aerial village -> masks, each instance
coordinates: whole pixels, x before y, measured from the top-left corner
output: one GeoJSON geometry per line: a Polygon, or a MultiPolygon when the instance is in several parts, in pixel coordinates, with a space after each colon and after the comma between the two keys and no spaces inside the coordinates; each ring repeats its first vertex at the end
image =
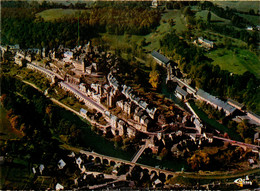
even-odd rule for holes
{"type": "MultiPolygon", "coordinates": [[[[84,103],[86,107],[77,111],[80,116],[86,119],[94,125],[105,134],[110,133],[114,136],[120,136],[135,137],[137,132],[142,132],[148,136],[140,145],[140,150],[136,155],[131,162],[135,163],[141,155],[145,148],[150,148],[154,154],[158,154],[158,140],[165,143],[165,139],[174,142],[171,151],[176,157],[182,157],[184,153],[180,146],[192,144],[199,148],[204,144],[214,144],[214,141],[230,142],[229,143],[245,149],[251,149],[256,156],[260,157],[259,151],[260,135],[256,132],[254,140],[258,145],[248,144],[232,140],[223,136],[218,130],[209,131],[202,121],[192,108],[187,100],[194,99],[204,101],[219,110],[223,110],[226,116],[232,116],[233,120],[240,121],[244,119],[248,119],[250,123],[260,125],[260,117],[251,112],[246,110],[242,104],[230,99],[223,101],[202,90],[191,87],[182,75],[176,64],[155,50],[150,54],[156,62],[167,70],[167,76],[166,81],[173,81],[177,85],[174,93],[179,99],[183,101],[186,107],[182,108],[177,106],[173,108],[176,111],[171,116],[167,116],[167,123],[163,108],[168,107],[156,105],[153,100],[142,97],[129,86],[121,83],[117,80],[118,65],[120,61],[117,57],[110,52],[103,52],[99,46],[92,46],[91,41],[88,44],[70,49],[60,46],[57,50],[33,49],[21,50],[18,45],[5,47],[1,46],[2,57],[3,55],[11,52],[14,56],[14,62],[21,67],[26,67],[36,72],[44,74],[51,82],[51,86],[57,86],[64,90],[74,95],[79,101],[84,103]],[[103,123],[98,122],[97,118],[103,118],[103,123]],[[95,111],[95,116],[91,114],[90,110],[95,111]],[[36,60],[36,57],[40,57],[41,62],[36,60]]],[[[206,48],[212,48],[214,43],[200,37],[197,42],[206,48]]],[[[74,153],[70,153],[70,158],[75,158],[80,170],[85,173],[86,169],[81,165],[82,161],[81,157],[76,158],[74,153]]],[[[67,164],[61,159],[58,165],[60,170],[67,164]]],[[[154,179],[154,183],[155,187],[163,183],[158,179],[154,179]]],[[[255,160],[251,159],[251,163],[259,166],[259,160],[255,160]]],[[[62,184],[56,184],[56,190],[63,189],[62,184]]],[[[42,174],[44,166],[39,167],[42,174]]],[[[75,184],[78,184],[78,179],[75,179],[75,184]]],[[[32,170],[36,173],[35,169],[32,170]]]]}

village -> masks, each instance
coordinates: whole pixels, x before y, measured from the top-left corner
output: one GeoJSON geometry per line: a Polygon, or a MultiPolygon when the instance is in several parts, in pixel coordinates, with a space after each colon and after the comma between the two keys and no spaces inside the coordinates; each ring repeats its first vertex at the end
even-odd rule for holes
{"type": "MultiPolygon", "coordinates": [[[[154,103],[154,100],[149,100],[145,97],[142,97],[129,86],[123,84],[117,79],[118,65],[120,61],[117,57],[110,52],[103,52],[99,46],[93,46],[90,41],[88,44],[70,49],[61,46],[56,50],[34,49],[20,50],[19,45],[11,46],[1,46],[2,58],[9,54],[14,55],[14,63],[21,67],[25,67],[36,72],[43,74],[51,81],[49,85],[57,87],[75,96],[80,102],[84,103],[86,107],[79,110],[78,115],[86,119],[94,125],[105,134],[112,133],[113,136],[135,137],[139,131],[147,136],[140,144],[140,149],[133,158],[131,163],[135,164],[146,148],[150,148],[153,154],[158,155],[159,141],[163,143],[167,140],[174,142],[170,151],[177,157],[183,157],[185,152],[179,148],[185,145],[195,145],[195,148],[199,148],[203,145],[209,145],[215,142],[227,142],[231,144],[242,148],[245,150],[250,149],[254,153],[260,157],[259,150],[260,136],[258,131],[255,135],[254,140],[256,145],[235,141],[223,136],[219,131],[209,131],[203,122],[190,105],[188,100],[193,99],[203,101],[211,105],[218,110],[223,110],[226,116],[232,116],[233,120],[240,121],[247,119],[251,123],[259,126],[260,122],[260,117],[249,111],[247,111],[243,105],[233,100],[229,99],[225,102],[209,94],[201,89],[197,89],[190,86],[182,76],[176,64],[157,51],[153,51],[151,55],[158,64],[167,70],[167,75],[166,82],[171,81],[176,82],[175,96],[185,103],[185,108],[174,106],[175,114],[166,117],[172,119],[166,122],[165,112],[161,110],[159,106],[154,103]],[[102,118],[102,124],[98,119],[102,118]]],[[[213,47],[213,43],[199,37],[198,42],[210,49],[213,47]]],[[[81,171],[86,172],[81,168],[80,158],[75,161],[81,171]]],[[[163,184],[161,180],[155,179],[154,186],[163,184]]],[[[66,165],[64,161],[60,160],[59,168],[61,169],[66,165]]],[[[259,161],[251,159],[250,163],[258,165],[259,161]]],[[[56,184],[57,189],[63,189],[62,185],[56,184]]],[[[46,91],[46,96],[48,96],[48,91],[46,91]]],[[[39,171],[44,171],[41,167],[39,171]]],[[[126,176],[122,179],[126,180],[126,176]]]]}

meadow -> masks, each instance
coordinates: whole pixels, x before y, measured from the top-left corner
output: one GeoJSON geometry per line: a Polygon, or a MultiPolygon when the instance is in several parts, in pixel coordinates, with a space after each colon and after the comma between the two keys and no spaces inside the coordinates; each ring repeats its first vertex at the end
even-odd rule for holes
{"type": "Polygon", "coordinates": [[[239,49],[236,48],[232,49],[219,49],[211,51],[206,55],[213,60],[212,64],[215,65],[219,65],[221,69],[230,71],[231,72],[237,74],[242,74],[247,71],[249,71],[254,74],[256,75],[256,77],[260,78],[260,70],[259,57],[258,57],[253,53],[248,50],[244,49],[239,49]]]}
{"type": "Polygon", "coordinates": [[[87,10],[70,9],[66,9],[58,8],[56,9],[51,9],[45,10],[41,12],[36,14],[36,18],[37,16],[41,16],[44,20],[45,21],[54,21],[54,20],[66,17],[69,18],[67,17],[71,18],[70,17],[76,18],[79,13],[80,11],[80,13],[87,12],[87,10]]]}

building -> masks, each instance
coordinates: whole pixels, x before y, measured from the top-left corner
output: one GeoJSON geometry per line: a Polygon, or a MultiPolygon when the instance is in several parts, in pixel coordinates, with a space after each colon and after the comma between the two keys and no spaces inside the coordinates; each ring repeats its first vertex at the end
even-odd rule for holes
{"type": "Polygon", "coordinates": [[[84,61],[85,60],[72,60],[72,63],[76,70],[82,71],[84,74],[86,71],[86,65],[84,61]]]}
{"type": "Polygon", "coordinates": [[[237,109],[236,108],[226,103],[219,99],[214,96],[213,96],[206,92],[201,89],[200,88],[197,92],[196,97],[200,100],[205,101],[207,103],[220,110],[223,109],[226,114],[226,115],[230,115],[234,113],[233,112],[237,109]]]}
{"type": "Polygon", "coordinates": [[[189,85],[183,81],[176,77],[174,77],[173,80],[173,82],[176,82],[180,87],[180,88],[184,89],[187,93],[191,95],[195,95],[196,94],[196,90],[189,85]]]}
{"type": "Polygon", "coordinates": [[[252,26],[248,26],[246,29],[250,31],[254,30],[253,29],[253,27],[252,26]]]}
{"type": "Polygon", "coordinates": [[[63,56],[64,56],[64,61],[66,62],[70,62],[73,58],[73,52],[69,51],[65,52],[63,56]]]}
{"type": "Polygon", "coordinates": [[[179,86],[177,86],[175,90],[175,93],[176,97],[177,97],[182,100],[186,100],[187,99],[189,94],[179,86]]]}
{"type": "Polygon", "coordinates": [[[152,3],[151,7],[153,8],[157,8],[158,6],[158,1],[157,0],[153,0],[152,3]]]}
{"type": "Polygon", "coordinates": [[[260,125],[260,116],[259,116],[252,112],[248,111],[247,114],[247,115],[250,119],[254,121],[259,125],[260,125]]]}
{"type": "Polygon", "coordinates": [[[127,127],[127,133],[128,137],[134,137],[136,133],[136,130],[135,129],[131,127],[127,127]]]}
{"type": "Polygon", "coordinates": [[[84,83],[80,83],[79,88],[79,90],[85,93],[87,92],[86,84],[84,83]]]}
{"type": "Polygon", "coordinates": [[[81,108],[80,110],[80,114],[85,117],[87,117],[87,111],[85,109],[81,108]]]}
{"type": "Polygon", "coordinates": [[[163,55],[154,50],[153,50],[151,54],[153,58],[157,61],[158,64],[163,66],[166,67],[167,65],[170,61],[170,60],[163,55]]]}
{"type": "Polygon", "coordinates": [[[203,37],[199,37],[198,39],[198,43],[200,43],[203,47],[208,48],[213,48],[214,47],[214,43],[213,42],[206,39],[203,39],[203,37]]]}
{"type": "Polygon", "coordinates": [[[258,132],[254,134],[254,143],[258,145],[259,147],[260,143],[260,133],[258,132]]]}

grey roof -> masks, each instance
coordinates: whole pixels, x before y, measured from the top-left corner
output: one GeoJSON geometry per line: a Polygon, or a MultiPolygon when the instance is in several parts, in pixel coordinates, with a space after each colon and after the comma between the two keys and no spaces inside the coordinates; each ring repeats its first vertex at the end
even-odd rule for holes
{"type": "Polygon", "coordinates": [[[185,97],[189,94],[184,90],[181,88],[179,87],[181,86],[177,86],[176,89],[176,91],[185,97]]]}
{"type": "Polygon", "coordinates": [[[170,60],[163,55],[154,50],[153,50],[151,54],[151,55],[162,62],[162,63],[167,64],[170,60]]]}
{"type": "Polygon", "coordinates": [[[80,112],[86,114],[88,112],[84,109],[82,108],[81,107],[80,112]]]}
{"type": "Polygon", "coordinates": [[[244,106],[244,105],[235,101],[231,99],[226,100],[229,102],[227,103],[231,102],[230,103],[238,107],[239,108],[245,107],[244,106]]]}
{"type": "Polygon", "coordinates": [[[118,120],[117,116],[113,115],[111,117],[112,120],[117,121],[118,120]]]}
{"type": "Polygon", "coordinates": [[[219,107],[223,108],[224,110],[229,112],[230,113],[234,112],[236,109],[236,108],[226,103],[219,99],[214,96],[213,96],[206,92],[201,89],[200,88],[197,92],[197,96],[198,95],[206,100],[207,100],[212,103],[218,106],[219,107]]]}
{"type": "Polygon", "coordinates": [[[204,42],[209,44],[213,45],[213,42],[206,39],[204,39],[204,42]]]}

